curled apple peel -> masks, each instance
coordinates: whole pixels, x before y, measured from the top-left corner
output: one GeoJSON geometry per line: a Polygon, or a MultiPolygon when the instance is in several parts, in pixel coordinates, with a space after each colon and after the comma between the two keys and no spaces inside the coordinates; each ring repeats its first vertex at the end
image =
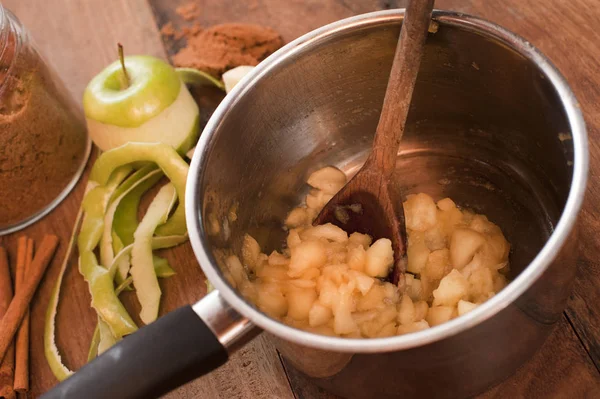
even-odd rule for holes
{"type": "Polygon", "coordinates": [[[200,71],[188,68],[176,69],[164,61],[148,56],[123,57],[121,52],[120,60],[110,65],[90,82],[84,94],[83,104],[90,135],[94,142],[104,153],[99,156],[92,169],[83,201],[76,220],[69,246],[48,306],[44,334],[45,355],[54,375],[61,381],[73,372],[63,364],[56,342],[55,324],[61,285],[73,249],[77,243],[79,254],[79,271],[87,282],[98,321],[88,356],[89,360],[138,328],[118,298],[120,292],[134,285],[142,307],[141,318],[146,324],[156,319],[161,295],[156,278],[169,277],[175,273],[166,260],[153,254],[153,250],[177,245],[187,240],[184,209],[185,187],[188,165],[181,156],[195,146],[199,133],[199,109],[186,85],[199,86],[209,85],[225,90],[222,82],[200,71]],[[137,215],[141,196],[159,180],[163,173],[171,182],[161,189],[143,219],[138,224],[137,215]],[[170,211],[177,201],[178,205],[170,217],[170,211]],[[100,260],[95,257],[99,247],[100,260]]]}

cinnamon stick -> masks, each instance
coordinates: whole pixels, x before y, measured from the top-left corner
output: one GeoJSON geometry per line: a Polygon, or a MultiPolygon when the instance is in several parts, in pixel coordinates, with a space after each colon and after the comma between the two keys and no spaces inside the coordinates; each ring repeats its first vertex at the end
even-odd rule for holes
{"type": "Polygon", "coordinates": [[[31,265],[31,271],[21,291],[16,293],[4,316],[0,321],[0,359],[4,358],[12,340],[25,314],[35,292],[55,251],[58,244],[58,237],[51,235],[45,235],[35,256],[31,265]]]}
{"type": "MultiPolygon", "coordinates": [[[[30,322],[30,317],[29,306],[17,333],[15,355],[15,361],[14,382],[13,389],[19,393],[26,393],[29,389],[29,344],[30,322]]],[[[15,288],[16,294],[24,289],[24,284],[31,271],[31,265],[33,258],[33,240],[29,238],[25,240],[19,240],[19,245],[15,281],[15,288]],[[20,248],[25,247],[23,251],[20,248]]]]}
{"type": "MultiPolygon", "coordinates": [[[[4,359],[0,358],[0,398],[13,399],[16,397],[13,387],[14,361],[14,348],[11,340],[4,359]]],[[[2,320],[11,302],[13,295],[9,264],[6,250],[0,246],[0,320],[2,320]]]]}

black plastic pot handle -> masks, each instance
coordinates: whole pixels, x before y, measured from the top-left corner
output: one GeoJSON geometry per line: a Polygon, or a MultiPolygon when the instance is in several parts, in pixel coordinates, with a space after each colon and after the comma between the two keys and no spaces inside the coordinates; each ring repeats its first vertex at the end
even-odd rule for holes
{"type": "MultiPolygon", "coordinates": [[[[193,306],[186,306],[169,313],[124,339],[41,397],[45,399],[72,398],[100,399],[115,398],[129,399],[138,398],[155,398],[191,380],[201,376],[219,367],[228,360],[228,352],[213,332],[194,309],[205,300],[193,306]]],[[[206,297],[208,306],[218,300],[223,301],[216,292],[206,297]]],[[[248,329],[239,330],[244,335],[248,329]]],[[[255,335],[250,333],[249,340],[255,335]]]]}

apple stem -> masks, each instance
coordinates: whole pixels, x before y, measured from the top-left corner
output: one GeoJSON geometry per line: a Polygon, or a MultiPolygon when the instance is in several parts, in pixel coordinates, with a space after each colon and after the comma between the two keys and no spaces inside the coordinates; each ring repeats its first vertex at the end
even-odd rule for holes
{"type": "Polygon", "coordinates": [[[122,76],[121,83],[122,89],[125,89],[129,87],[130,83],[130,79],[125,66],[124,58],[124,54],[123,47],[121,43],[118,43],[118,52],[121,65],[123,74],[122,76]]]}

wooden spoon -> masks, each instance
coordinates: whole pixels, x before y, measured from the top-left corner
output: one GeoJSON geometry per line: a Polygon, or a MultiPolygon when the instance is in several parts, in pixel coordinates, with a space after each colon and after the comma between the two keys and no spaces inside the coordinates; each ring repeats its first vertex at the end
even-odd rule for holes
{"type": "Polygon", "coordinates": [[[406,269],[406,236],[404,215],[401,195],[392,181],[400,142],[404,132],[406,121],[430,23],[434,0],[410,0],[406,10],[385,95],[384,101],[371,152],[362,168],[326,205],[315,220],[314,225],[332,223],[349,232],[358,232],[371,235],[374,239],[389,238],[392,242],[394,252],[394,266],[389,276],[393,284],[403,284],[402,277],[406,269]]]}

